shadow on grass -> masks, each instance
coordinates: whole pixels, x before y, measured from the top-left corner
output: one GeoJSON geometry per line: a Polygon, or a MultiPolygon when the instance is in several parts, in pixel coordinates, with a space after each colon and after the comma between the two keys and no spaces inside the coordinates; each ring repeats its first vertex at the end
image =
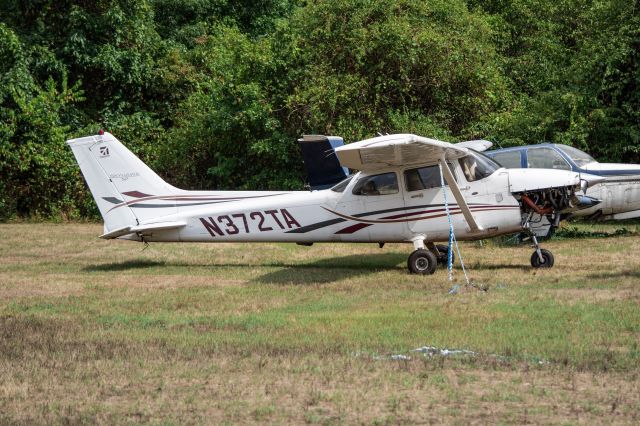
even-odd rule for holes
{"type": "Polygon", "coordinates": [[[404,271],[405,267],[406,255],[399,253],[384,253],[379,254],[353,255],[323,259],[311,263],[297,264],[274,264],[268,265],[280,267],[281,269],[261,276],[255,279],[254,282],[270,284],[294,284],[299,285],[328,283],[352,277],[366,275],[381,271],[404,271]],[[398,266],[401,261],[404,265],[398,266]]]}
{"type": "Polygon", "coordinates": [[[627,277],[640,278],[640,271],[636,270],[625,270],[627,271],[606,272],[590,274],[586,277],[593,279],[606,279],[623,278],[627,277]]]}
{"type": "Polygon", "coordinates": [[[122,262],[116,263],[118,262],[100,264],[89,265],[81,269],[84,271],[91,272],[125,271],[126,270],[143,269],[161,266],[166,266],[166,262],[162,261],[138,260],[130,260],[122,262]]]}
{"type": "Polygon", "coordinates": [[[281,268],[276,271],[266,274],[255,279],[254,282],[275,284],[315,284],[332,282],[355,276],[364,275],[379,271],[388,270],[405,271],[406,255],[401,253],[382,253],[380,254],[352,255],[330,258],[324,258],[310,263],[266,262],[257,265],[227,262],[214,262],[203,264],[196,264],[184,262],[171,262],[146,260],[140,259],[89,265],[81,270],[88,272],[115,272],[133,270],[140,270],[157,267],[166,267],[191,268],[195,267],[210,268],[251,268],[260,267],[281,268]]]}
{"type": "MultiPolygon", "coordinates": [[[[527,263],[519,264],[506,264],[484,263],[476,263],[471,265],[467,265],[465,266],[471,270],[508,270],[508,269],[521,271],[528,272],[532,270],[532,266],[527,263]]],[[[459,263],[455,266],[459,267],[459,263]]]]}

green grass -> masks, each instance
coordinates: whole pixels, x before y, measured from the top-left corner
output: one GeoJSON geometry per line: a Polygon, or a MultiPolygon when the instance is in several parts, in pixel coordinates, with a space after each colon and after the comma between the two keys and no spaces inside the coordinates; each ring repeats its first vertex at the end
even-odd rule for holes
{"type": "MultiPolygon", "coordinates": [[[[543,243],[556,254],[556,266],[550,270],[532,270],[528,265],[530,247],[467,243],[461,247],[473,281],[489,288],[486,292],[466,287],[457,295],[447,294],[451,284],[444,269],[429,277],[413,276],[404,271],[410,245],[390,245],[381,250],[374,245],[319,245],[307,248],[284,244],[153,244],[143,251],[141,244],[95,239],[102,227],[90,224],[0,224],[0,229],[0,422],[307,423],[503,422],[510,423],[637,422],[639,415],[638,379],[640,355],[640,259],[637,227],[614,238],[561,239],[543,243]],[[475,351],[474,356],[428,357],[411,350],[426,345],[475,351]],[[395,354],[406,354],[410,359],[391,361],[395,354]]],[[[614,233],[618,225],[576,225],[582,237],[593,230],[614,233]]],[[[464,281],[460,270],[455,270],[456,284],[464,281]]]]}

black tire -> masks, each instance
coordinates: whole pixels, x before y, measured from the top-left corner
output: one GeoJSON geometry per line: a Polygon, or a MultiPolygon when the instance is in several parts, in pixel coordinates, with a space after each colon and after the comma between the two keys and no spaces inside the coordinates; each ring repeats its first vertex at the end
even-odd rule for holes
{"type": "Polygon", "coordinates": [[[541,249],[541,254],[545,262],[540,261],[537,251],[534,251],[531,257],[531,266],[535,268],[551,268],[554,264],[554,258],[553,254],[549,251],[545,249],[541,249]]]}
{"type": "Polygon", "coordinates": [[[427,275],[430,275],[434,273],[437,265],[437,260],[435,255],[429,251],[424,249],[418,249],[411,254],[408,259],[408,268],[411,273],[427,275]]]}
{"type": "MultiPolygon", "coordinates": [[[[448,260],[448,245],[438,244],[437,243],[436,248],[438,250],[439,254],[437,257],[437,264],[447,266],[448,260]]],[[[455,263],[455,253],[452,253],[452,263],[455,263]]]]}

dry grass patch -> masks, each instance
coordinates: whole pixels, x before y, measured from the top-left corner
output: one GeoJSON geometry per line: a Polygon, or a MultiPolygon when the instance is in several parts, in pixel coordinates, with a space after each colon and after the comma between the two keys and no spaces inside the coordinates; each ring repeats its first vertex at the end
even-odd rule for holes
{"type": "Polygon", "coordinates": [[[574,289],[568,288],[546,289],[545,293],[554,298],[559,298],[563,303],[572,304],[579,301],[591,303],[622,301],[628,301],[636,303],[640,303],[640,292],[635,288],[621,288],[617,287],[613,289],[600,288],[590,289],[574,289]]]}
{"type": "MultiPolygon", "coordinates": [[[[140,243],[96,240],[103,226],[91,224],[0,224],[0,400],[0,423],[320,423],[608,423],[633,424],[639,422],[640,324],[638,279],[640,239],[636,237],[552,241],[543,244],[556,254],[556,268],[533,271],[528,266],[531,248],[467,243],[461,246],[472,279],[489,287],[487,292],[469,289],[452,296],[445,269],[429,277],[408,275],[404,269],[410,246],[391,244],[380,250],[376,245],[322,244],[307,248],[288,244],[154,244],[142,252],[140,243]],[[423,345],[473,350],[477,355],[456,359],[424,356],[410,350],[423,345]],[[389,359],[395,353],[411,357],[403,362],[389,359]]],[[[456,282],[461,284],[462,274],[456,269],[456,282]]]]}
{"type": "Polygon", "coordinates": [[[508,368],[486,369],[449,361],[440,366],[438,361],[413,360],[408,362],[382,361],[336,357],[318,358],[310,354],[301,356],[266,357],[258,355],[239,358],[222,355],[175,363],[152,359],[140,364],[133,358],[129,364],[110,360],[82,361],[62,365],[66,370],[39,367],[28,372],[18,363],[4,364],[6,381],[0,386],[0,395],[12,402],[3,413],[6,418],[21,422],[64,420],[110,422],[116,421],[238,423],[270,422],[281,423],[489,423],[502,422],[571,423],[575,422],[629,424],[639,421],[636,382],[620,374],[579,373],[517,365],[508,368]],[[15,378],[19,373],[35,379],[28,382],[15,378]]]}

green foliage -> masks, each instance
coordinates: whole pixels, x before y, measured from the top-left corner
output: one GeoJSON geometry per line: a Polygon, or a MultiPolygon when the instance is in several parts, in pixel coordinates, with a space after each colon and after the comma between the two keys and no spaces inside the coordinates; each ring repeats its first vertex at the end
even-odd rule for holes
{"type": "Polygon", "coordinates": [[[289,13],[295,4],[293,0],[264,0],[260,1],[242,0],[152,0],[156,22],[161,34],[165,34],[170,38],[177,39],[186,44],[194,43],[194,38],[204,34],[203,30],[207,30],[217,23],[223,23],[230,26],[236,26],[244,33],[254,36],[264,35],[272,30],[276,19],[289,13]]]}
{"type": "Polygon", "coordinates": [[[172,183],[187,188],[227,189],[236,188],[280,189],[301,188],[304,175],[295,139],[305,133],[338,134],[350,142],[382,132],[411,132],[452,141],[479,137],[496,140],[506,146],[549,141],[565,143],[584,149],[603,161],[640,162],[640,18],[636,2],[597,0],[588,3],[578,0],[440,0],[320,1],[270,0],[257,3],[245,0],[102,0],[91,2],[76,0],[0,1],[0,219],[17,216],[93,216],[96,211],[64,139],[95,133],[100,127],[110,131],[172,183]]]}
{"type": "Polygon", "coordinates": [[[77,85],[68,88],[66,76],[58,85],[51,77],[41,86],[32,77],[21,45],[15,33],[0,23],[0,55],[4,69],[0,81],[0,116],[2,120],[0,127],[0,175],[2,179],[0,185],[0,218],[5,219],[16,214],[22,215],[26,214],[47,216],[70,212],[64,210],[78,189],[77,168],[71,154],[64,145],[70,106],[81,100],[82,92],[77,85]]]}
{"type": "Polygon", "coordinates": [[[583,239],[588,238],[604,238],[624,236],[633,236],[635,233],[625,227],[619,228],[613,232],[597,231],[580,229],[576,226],[573,226],[561,229],[555,233],[554,238],[557,239],[569,239],[573,240],[579,238],[583,239]]]}
{"type": "Polygon", "coordinates": [[[295,140],[282,133],[280,122],[273,116],[268,87],[274,65],[274,59],[268,42],[253,43],[242,33],[236,29],[222,26],[199,47],[192,52],[192,61],[199,64],[198,73],[202,74],[199,92],[195,92],[182,104],[173,130],[163,152],[163,164],[167,165],[173,181],[184,187],[211,188],[254,188],[259,189],[300,187],[302,182],[299,172],[295,140]]]}
{"type": "Polygon", "coordinates": [[[497,15],[497,26],[508,30],[501,44],[505,71],[516,85],[513,91],[519,96],[512,108],[496,112],[492,117],[479,125],[489,136],[502,141],[507,145],[533,143],[546,140],[573,145],[588,151],[602,161],[640,162],[640,88],[639,84],[640,16],[635,2],[610,1],[600,0],[586,4],[577,0],[554,2],[539,0],[520,0],[513,2],[489,2],[477,1],[471,2],[497,15]]]}
{"type": "Polygon", "coordinates": [[[288,26],[281,28],[279,36],[291,39],[282,55],[293,59],[288,67],[293,89],[286,102],[288,118],[296,131],[335,132],[351,140],[373,135],[377,131],[395,131],[391,117],[405,116],[426,117],[440,129],[459,133],[475,120],[498,107],[506,96],[505,82],[495,64],[495,50],[491,41],[494,34],[484,17],[470,13],[463,1],[445,2],[427,2],[416,0],[368,2],[364,4],[356,0],[333,0],[310,4],[294,13],[288,26]]]}
{"type": "Polygon", "coordinates": [[[12,213],[48,216],[63,213],[71,198],[78,189],[77,168],[71,154],[64,144],[65,136],[69,128],[64,124],[65,108],[71,103],[78,101],[81,93],[77,87],[68,88],[65,79],[59,88],[53,80],[48,80],[45,87],[34,86],[32,91],[14,90],[5,102],[16,104],[11,110],[3,106],[0,113],[9,119],[12,129],[3,133],[0,143],[0,173],[3,177],[2,199],[3,209],[2,216],[7,217],[12,213]]]}

